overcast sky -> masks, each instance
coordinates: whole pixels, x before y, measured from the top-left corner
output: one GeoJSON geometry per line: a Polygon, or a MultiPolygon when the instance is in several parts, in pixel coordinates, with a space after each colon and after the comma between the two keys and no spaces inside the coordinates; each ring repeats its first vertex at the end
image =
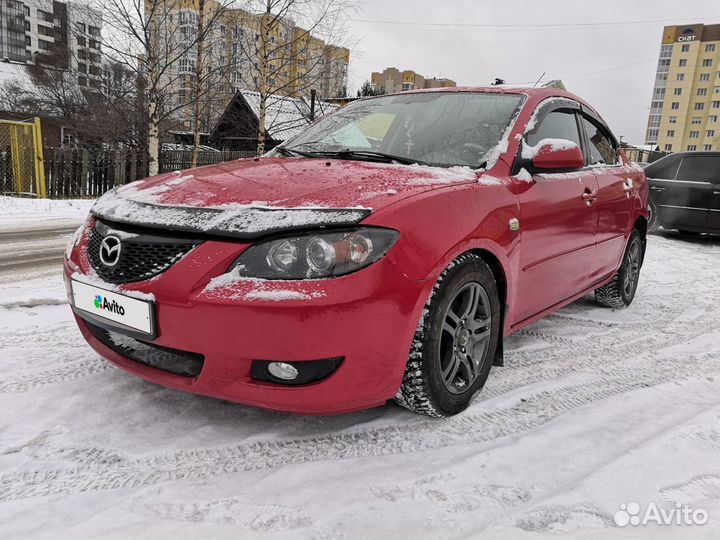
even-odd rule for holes
{"type": "Polygon", "coordinates": [[[720,23],[720,1],[716,0],[421,0],[358,0],[358,9],[350,23],[355,43],[351,50],[350,89],[354,92],[371,73],[392,66],[401,69],[412,69],[425,77],[440,76],[452,79],[464,86],[487,85],[497,76],[509,82],[534,82],[546,71],[545,79],[561,78],[569,90],[581,96],[597,108],[618,136],[623,135],[632,143],[643,143],[663,25],[701,23],[709,24],[720,23]]]}

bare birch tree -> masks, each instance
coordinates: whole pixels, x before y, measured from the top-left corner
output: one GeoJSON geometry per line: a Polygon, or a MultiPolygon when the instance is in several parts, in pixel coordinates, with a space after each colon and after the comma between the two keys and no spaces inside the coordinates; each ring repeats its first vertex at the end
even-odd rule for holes
{"type": "Polygon", "coordinates": [[[212,15],[206,16],[200,29],[197,11],[193,4],[179,0],[96,0],[103,9],[105,32],[103,43],[106,53],[136,73],[142,82],[143,100],[147,113],[147,143],[150,176],[159,172],[160,139],[162,126],[175,125],[182,120],[189,108],[194,112],[190,115],[195,119],[201,114],[194,105],[199,102],[205,87],[196,80],[199,60],[201,76],[204,56],[198,57],[198,41],[207,42],[207,38],[220,22],[222,13],[229,2],[217,2],[210,0],[195,0],[205,7],[212,3],[212,15]]]}
{"type": "Polygon", "coordinates": [[[268,106],[270,97],[274,95],[307,98],[314,88],[320,98],[334,96],[340,93],[346,84],[346,73],[349,51],[341,46],[349,44],[346,22],[348,13],[354,6],[352,0],[247,0],[244,4],[255,17],[242,18],[239,38],[236,42],[234,62],[241,72],[250,74],[249,80],[243,81],[243,86],[258,92],[259,98],[257,149],[258,154],[264,153],[269,130],[273,127],[268,121],[268,106]]]}

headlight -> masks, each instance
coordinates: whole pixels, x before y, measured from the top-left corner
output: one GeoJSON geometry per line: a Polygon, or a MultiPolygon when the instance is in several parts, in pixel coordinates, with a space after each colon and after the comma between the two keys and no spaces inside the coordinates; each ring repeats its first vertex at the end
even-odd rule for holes
{"type": "Polygon", "coordinates": [[[268,279],[287,279],[292,280],[334,277],[350,273],[370,265],[384,256],[400,235],[397,231],[379,228],[359,228],[353,230],[324,232],[291,236],[269,240],[253,245],[236,260],[231,269],[235,269],[241,276],[268,279]]]}

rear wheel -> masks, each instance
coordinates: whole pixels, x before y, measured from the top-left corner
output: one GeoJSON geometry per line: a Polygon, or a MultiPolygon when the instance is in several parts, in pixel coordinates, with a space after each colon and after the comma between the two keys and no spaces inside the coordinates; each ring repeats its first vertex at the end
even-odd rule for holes
{"type": "Polygon", "coordinates": [[[648,227],[647,232],[652,233],[658,231],[661,225],[659,221],[659,218],[655,204],[650,200],[648,207],[648,227]]]}
{"type": "Polygon", "coordinates": [[[643,259],[643,244],[638,230],[633,230],[627,245],[622,263],[614,279],[608,284],[595,290],[595,298],[598,303],[606,307],[619,308],[629,306],[633,299],[636,291],[639,280],[639,275],[643,259]]]}
{"type": "Polygon", "coordinates": [[[417,328],[401,387],[395,399],[400,405],[420,414],[439,417],[457,414],[466,408],[474,396],[484,385],[492,365],[500,334],[501,315],[497,287],[492,271],[480,256],[468,253],[459,257],[441,274],[426,305],[426,311],[417,328]]]}

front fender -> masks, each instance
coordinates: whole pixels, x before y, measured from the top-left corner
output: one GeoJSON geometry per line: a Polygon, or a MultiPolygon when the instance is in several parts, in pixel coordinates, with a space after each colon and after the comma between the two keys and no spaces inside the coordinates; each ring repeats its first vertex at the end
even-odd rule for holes
{"type": "MultiPolygon", "coordinates": [[[[516,284],[519,272],[519,234],[510,230],[509,223],[511,219],[519,217],[518,199],[509,180],[501,180],[495,185],[465,184],[427,192],[405,200],[372,214],[363,223],[392,228],[400,231],[400,238],[387,256],[409,280],[428,281],[427,296],[431,292],[432,286],[444,269],[463,252],[481,250],[488,253],[496,260],[504,275],[506,288],[505,304],[515,305],[516,284]]],[[[512,320],[510,313],[506,313],[506,321],[512,320]]],[[[428,297],[422,299],[423,306],[428,297]]]]}

